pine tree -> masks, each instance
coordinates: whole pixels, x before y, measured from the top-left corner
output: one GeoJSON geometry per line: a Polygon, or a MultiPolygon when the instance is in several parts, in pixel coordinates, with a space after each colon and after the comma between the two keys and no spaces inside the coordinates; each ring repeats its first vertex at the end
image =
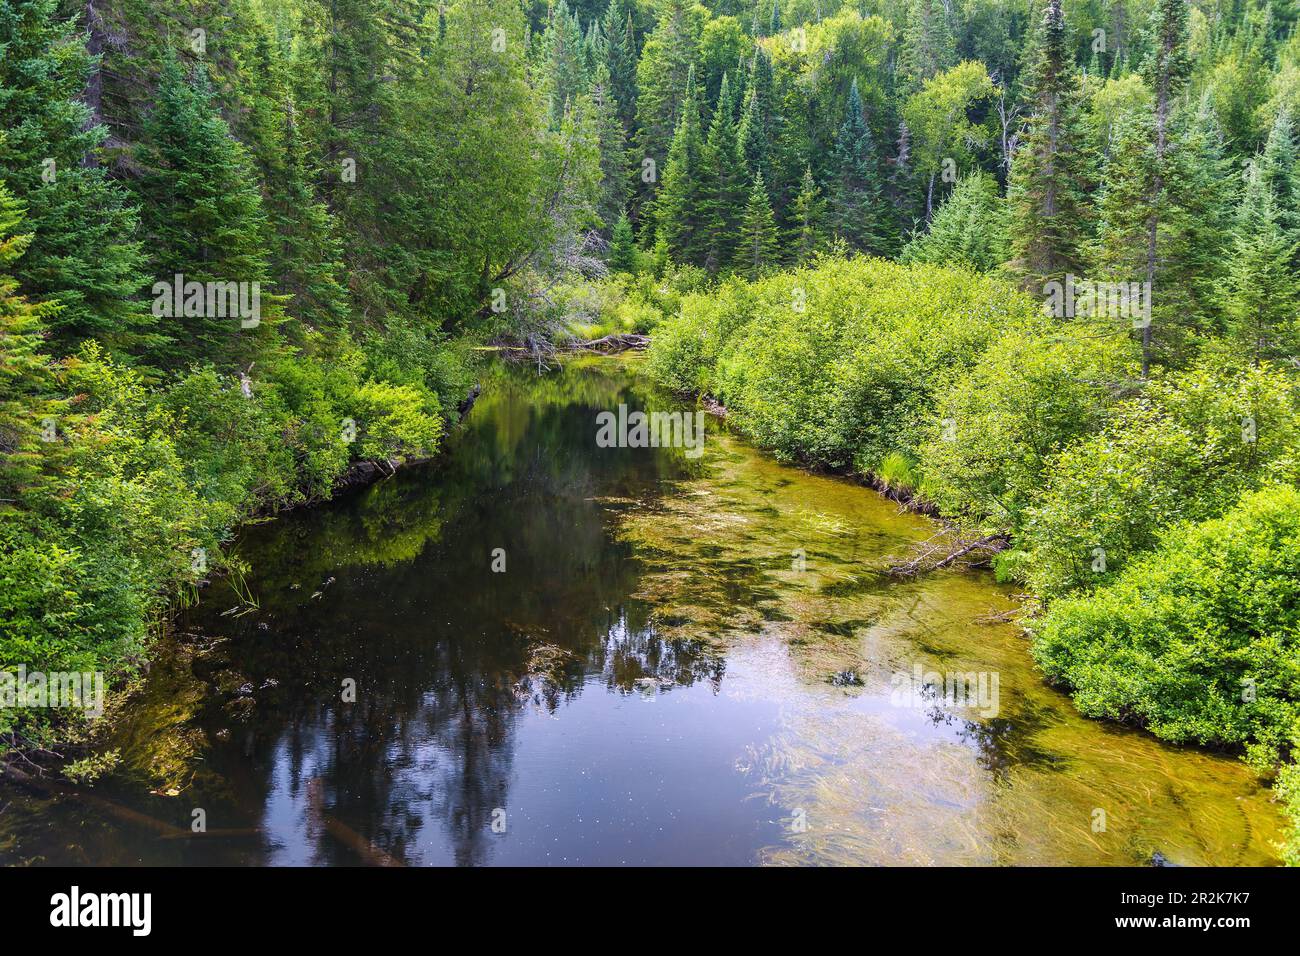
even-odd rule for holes
{"type": "Polygon", "coordinates": [[[882,220],[882,212],[879,165],[873,139],[864,118],[862,100],[856,79],[852,83],[846,115],[837,135],[832,161],[833,176],[829,194],[830,221],[836,234],[858,250],[879,254],[886,252],[886,224],[882,220]]]}
{"type": "Polygon", "coordinates": [[[805,168],[800,190],[792,205],[793,225],[789,231],[790,258],[797,267],[806,265],[828,246],[824,225],[826,214],[826,202],[815,182],[810,165],[805,168]]]}
{"type": "Polygon", "coordinates": [[[1298,243],[1282,227],[1276,203],[1269,184],[1257,163],[1251,163],[1246,172],[1246,188],[1239,207],[1232,235],[1222,306],[1230,335],[1257,365],[1265,359],[1294,355],[1299,331],[1300,298],[1291,264],[1298,243]]]}
{"type": "Polygon", "coordinates": [[[986,173],[979,171],[961,177],[948,197],[938,210],[926,233],[915,238],[905,247],[900,257],[901,261],[964,265],[975,270],[991,271],[1003,264],[1008,257],[1008,212],[1005,203],[999,195],[996,181],[986,173]]]}
{"type": "Polygon", "coordinates": [[[0,180],[0,498],[13,502],[37,479],[41,470],[42,450],[41,440],[51,428],[57,429],[56,415],[62,408],[50,396],[54,382],[49,360],[42,354],[44,324],[55,315],[59,306],[50,303],[35,304],[19,293],[19,281],[14,276],[16,265],[31,244],[31,233],[17,233],[23,225],[23,207],[0,180]]]}
{"type": "Polygon", "coordinates": [[[703,266],[714,274],[732,260],[738,224],[745,204],[744,161],[739,149],[729,77],[724,73],[716,106],[702,155],[703,177],[702,213],[706,243],[703,266]]]}
{"type": "MultiPolygon", "coordinates": [[[[175,56],[163,64],[154,108],[145,125],[142,158],[147,172],[141,183],[144,228],[156,273],[164,283],[174,284],[178,275],[186,282],[263,283],[268,281],[267,217],[246,149],[231,137],[227,125],[214,108],[211,88],[204,67],[196,68],[193,82],[187,81],[175,56]]],[[[241,319],[211,315],[172,315],[165,320],[175,344],[171,352],[174,361],[209,360],[247,365],[265,348],[270,330],[280,317],[276,298],[265,288],[260,295],[262,311],[258,325],[243,329],[241,319]]],[[[170,294],[155,286],[156,309],[170,294]]]]}
{"type": "Polygon", "coordinates": [[[610,247],[608,266],[613,272],[634,272],[636,268],[637,253],[633,231],[630,221],[625,213],[620,215],[614,227],[610,247]]]}
{"type": "Polygon", "coordinates": [[[752,281],[759,278],[763,272],[776,264],[779,247],[777,229],[761,174],[754,178],[747,203],[739,225],[739,238],[734,255],[734,268],[752,281]]]}
{"type": "Polygon", "coordinates": [[[631,7],[627,0],[611,0],[600,23],[605,39],[605,62],[609,72],[612,96],[619,105],[619,114],[626,130],[632,130],[636,112],[637,88],[637,59],[636,38],[631,7]]]}
{"type": "Polygon", "coordinates": [[[1009,190],[1013,220],[1013,252],[1016,268],[1028,289],[1041,290],[1044,283],[1081,271],[1082,245],[1085,237],[1083,187],[1088,179],[1079,145],[1082,135],[1079,120],[1079,85],[1060,0],[1048,0],[1038,37],[1038,57],[1027,83],[1027,97],[1031,110],[1023,140],[1013,157],[1009,190]]]}
{"type": "Polygon", "coordinates": [[[703,226],[701,205],[705,194],[702,135],[693,69],[689,75],[680,119],[673,137],[664,171],[662,186],[656,198],[654,210],[657,239],[678,262],[702,264],[707,241],[703,226]]]}
{"type": "Polygon", "coordinates": [[[154,318],[140,299],[147,282],[138,234],[137,214],[124,191],[108,179],[98,154],[106,136],[105,127],[95,124],[82,96],[97,64],[89,54],[74,22],[59,16],[57,0],[5,0],[0,16],[0,164],[15,198],[26,207],[26,230],[32,237],[29,253],[13,265],[21,294],[59,305],[48,318],[55,337],[65,347],[89,336],[121,349],[153,342],[154,318]]]}

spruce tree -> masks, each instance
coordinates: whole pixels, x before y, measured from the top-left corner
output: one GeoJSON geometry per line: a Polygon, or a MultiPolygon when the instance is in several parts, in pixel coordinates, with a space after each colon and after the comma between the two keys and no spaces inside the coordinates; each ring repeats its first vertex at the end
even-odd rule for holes
{"type": "Polygon", "coordinates": [[[601,21],[602,31],[605,38],[605,62],[609,73],[611,94],[619,106],[619,114],[626,130],[631,131],[636,113],[637,87],[637,54],[635,29],[633,23],[633,10],[628,0],[611,0],[601,21]]]}
{"type": "Polygon", "coordinates": [[[777,229],[761,174],[754,178],[746,205],[739,225],[739,238],[734,255],[734,268],[752,281],[759,278],[763,272],[776,264],[779,248],[777,229]]]}
{"type": "Polygon", "coordinates": [[[0,180],[0,497],[12,503],[37,480],[41,470],[42,441],[57,433],[57,416],[61,406],[49,396],[54,384],[52,368],[42,352],[45,324],[57,314],[58,304],[32,302],[20,293],[15,267],[31,244],[31,233],[17,231],[24,227],[22,206],[0,180]]]}
{"type": "Polygon", "coordinates": [[[1253,162],[1246,171],[1246,187],[1238,209],[1232,234],[1222,299],[1222,305],[1229,334],[1257,366],[1262,360],[1295,355],[1300,299],[1291,265],[1298,242],[1284,230],[1272,191],[1258,164],[1253,162]]]}
{"type": "Polygon", "coordinates": [[[637,253],[633,231],[630,221],[624,212],[618,218],[613,230],[608,261],[608,266],[612,271],[629,273],[635,271],[636,267],[637,253]]]}
{"type": "Polygon", "coordinates": [[[915,238],[905,247],[900,257],[901,261],[963,266],[982,271],[991,271],[1002,265],[1008,257],[1008,209],[999,194],[996,181],[986,173],[978,171],[961,177],[946,200],[939,208],[926,233],[915,238]]]}
{"type": "Polygon", "coordinates": [[[0,168],[15,199],[26,207],[26,232],[32,236],[29,252],[13,265],[21,294],[58,304],[48,319],[56,340],[66,348],[91,335],[113,348],[139,347],[153,342],[154,318],[142,300],[147,281],[137,227],[138,214],[124,191],[107,177],[99,152],[107,134],[103,126],[92,123],[92,114],[82,99],[97,63],[89,54],[75,22],[60,16],[57,0],[6,0],[0,14],[0,168]]]}
{"type": "Polygon", "coordinates": [[[845,118],[837,135],[831,165],[833,172],[829,192],[830,220],[835,233],[857,250],[878,254],[886,252],[887,223],[883,223],[879,163],[873,139],[864,118],[862,101],[856,79],[852,84],[845,118]]]}
{"type": "Polygon", "coordinates": [[[1028,81],[1026,94],[1031,110],[1022,141],[1014,154],[1008,191],[1011,199],[1015,267],[1027,288],[1040,292],[1043,284],[1080,271],[1083,255],[1081,247],[1085,238],[1083,189],[1088,177],[1079,147],[1083,136],[1079,120],[1079,83],[1060,0],[1049,0],[1044,12],[1038,40],[1038,56],[1028,81]]]}
{"type": "Polygon", "coordinates": [[[626,133],[619,116],[619,108],[612,91],[612,82],[606,65],[602,63],[597,66],[590,95],[594,110],[594,120],[599,150],[602,182],[596,211],[605,230],[611,230],[613,225],[624,212],[629,192],[629,181],[626,160],[626,133]]]}
{"type": "Polygon", "coordinates": [[[657,239],[678,262],[702,264],[707,238],[704,232],[701,207],[705,194],[702,135],[693,69],[689,75],[681,115],[669,149],[661,188],[655,200],[654,212],[657,239]]]}
{"type": "Polygon", "coordinates": [[[805,169],[799,192],[792,205],[792,225],[789,231],[789,244],[790,258],[795,266],[805,266],[829,246],[825,232],[826,202],[814,179],[810,165],[805,169]]]}
{"type": "Polygon", "coordinates": [[[724,73],[716,106],[703,152],[703,180],[702,215],[706,242],[703,266],[714,274],[732,260],[737,230],[745,203],[744,162],[739,149],[729,77],[724,73]]]}
{"type": "MultiPolygon", "coordinates": [[[[154,108],[145,124],[142,160],[146,173],[140,183],[144,227],[156,277],[163,283],[174,284],[179,274],[185,283],[200,282],[266,284],[269,278],[266,213],[246,149],[230,135],[228,127],[215,109],[205,67],[197,67],[190,82],[174,55],[163,64],[154,108]]],[[[174,343],[168,354],[177,363],[200,359],[248,365],[260,354],[281,311],[278,300],[264,287],[260,294],[262,314],[257,325],[247,327],[237,318],[203,314],[172,315],[163,320],[174,343]]],[[[155,310],[167,308],[162,290],[155,286],[155,310]]]]}

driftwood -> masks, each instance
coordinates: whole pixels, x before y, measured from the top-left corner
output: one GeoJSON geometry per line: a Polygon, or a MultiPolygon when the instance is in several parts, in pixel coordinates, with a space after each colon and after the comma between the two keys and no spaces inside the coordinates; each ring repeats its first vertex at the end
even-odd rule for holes
{"type": "Polygon", "coordinates": [[[387,867],[402,867],[403,863],[378,847],[359,833],[328,813],[324,807],[324,786],[321,778],[315,777],[308,781],[307,787],[308,809],[310,817],[338,841],[350,849],[368,865],[387,867]]]}
{"type": "Polygon", "coordinates": [[[18,785],[46,796],[60,796],[76,799],[119,819],[139,826],[165,838],[179,838],[192,836],[188,831],[96,795],[90,794],[48,779],[24,773],[11,766],[0,765],[0,777],[18,785]]]}
{"type": "Polygon", "coordinates": [[[647,335],[632,333],[614,333],[577,345],[579,349],[609,353],[613,353],[631,350],[643,350],[649,346],[651,340],[647,335]]]}
{"type": "Polygon", "coordinates": [[[919,553],[909,560],[889,568],[890,573],[897,576],[913,576],[920,573],[944,568],[975,552],[982,552],[990,555],[997,554],[1005,548],[1007,541],[1003,534],[988,535],[973,541],[957,538],[951,529],[945,529],[920,545],[919,553]]]}

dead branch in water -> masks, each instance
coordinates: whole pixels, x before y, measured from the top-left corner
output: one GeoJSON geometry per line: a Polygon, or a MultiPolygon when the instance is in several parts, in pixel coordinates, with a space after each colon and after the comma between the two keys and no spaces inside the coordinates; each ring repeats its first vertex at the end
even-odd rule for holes
{"type": "Polygon", "coordinates": [[[1003,533],[988,535],[972,541],[958,537],[954,529],[945,529],[919,545],[919,552],[907,561],[891,567],[889,571],[892,575],[905,577],[949,567],[967,556],[977,552],[990,557],[1000,552],[1006,547],[1007,540],[1003,533]]]}

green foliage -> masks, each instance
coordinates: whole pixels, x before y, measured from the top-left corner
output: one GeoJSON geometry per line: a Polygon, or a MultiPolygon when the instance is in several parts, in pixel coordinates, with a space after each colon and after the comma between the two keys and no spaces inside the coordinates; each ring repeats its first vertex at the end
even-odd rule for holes
{"type": "Polygon", "coordinates": [[[1296,481],[1300,476],[1300,417],[1292,378],[1278,369],[1231,366],[1215,359],[1186,373],[1153,380],[1142,396],[1120,403],[1102,429],[1065,449],[1047,464],[1041,493],[1025,521],[1020,540],[1025,578],[1037,593],[1049,597],[1107,582],[1136,555],[1154,546],[1163,528],[1183,520],[1199,521],[1215,516],[1242,493],[1268,481],[1296,481]],[[1093,571],[1097,548],[1104,549],[1105,562],[1093,571]]]}
{"type": "Polygon", "coordinates": [[[947,515],[964,517],[991,530],[1019,532],[1024,522],[1024,513],[1039,491],[1047,461],[1078,439],[1094,432],[1106,418],[1109,407],[1123,393],[1138,356],[1123,329],[1081,323],[1064,328],[1038,317],[1031,325],[1007,330],[977,360],[969,370],[955,378],[937,399],[938,424],[918,451],[923,493],[947,515]]]}
{"type": "Polygon", "coordinates": [[[1089,595],[1056,602],[1038,627],[1032,651],[1050,678],[1073,687],[1075,702],[1086,715],[1141,722],[1159,737],[1173,741],[1245,746],[1252,764],[1267,772],[1288,754],[1300,720],[1300,492],[1288,486],[1272,486],[1247,494],[1220,517],[1199,523],[1178,524],[1163,535],[1155,550],[1132,563],[1109,585],[1089,595]]]}
{"type": "Polygon", "coordinates": [[[913,238],[900,254],[900,261],[964,266],[981,271],[990,271],[1004,264],[1009,256],[1008,237],[1008,211],[1005,203],[998,194],[996,182],[985,173],[972,173],[960,178],[949,196],[940,207],[926,232],[913,238]]]}

